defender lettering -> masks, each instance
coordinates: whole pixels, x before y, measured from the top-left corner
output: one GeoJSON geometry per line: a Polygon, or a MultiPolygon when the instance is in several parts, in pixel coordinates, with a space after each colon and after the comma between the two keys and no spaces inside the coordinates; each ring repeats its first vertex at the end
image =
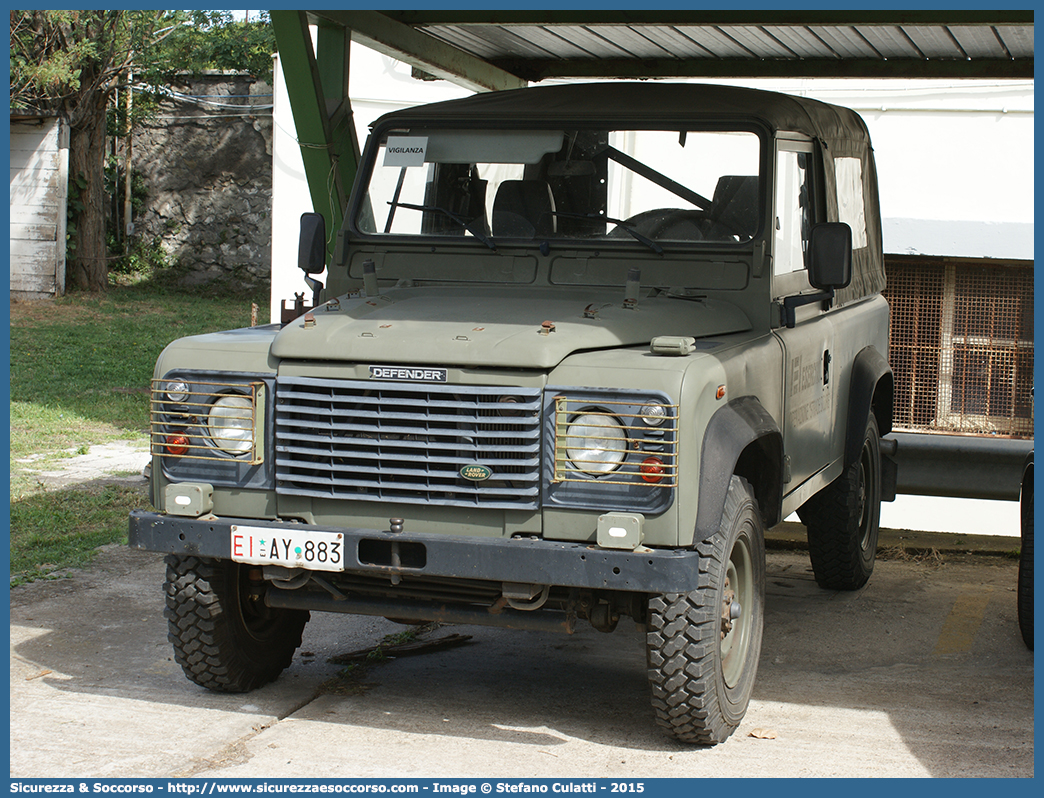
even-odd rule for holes
{"type": "Polygon", "coordinates": [[[447,369],[401,368],[370,366],[370,378],[399,381],[447,382],[447,369]]]}

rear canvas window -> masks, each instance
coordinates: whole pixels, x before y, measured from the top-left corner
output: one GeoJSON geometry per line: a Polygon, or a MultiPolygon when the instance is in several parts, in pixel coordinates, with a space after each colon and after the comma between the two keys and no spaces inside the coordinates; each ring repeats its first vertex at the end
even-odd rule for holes
{"type": "Polygon", "coordinates": [[[848,224],[852,231],[853,250],[867,246],[866,224],[863,197],[863,187],[861,161],[853,157],[839,157],[834,159],[836,189],[839,221],[848,224]]]}

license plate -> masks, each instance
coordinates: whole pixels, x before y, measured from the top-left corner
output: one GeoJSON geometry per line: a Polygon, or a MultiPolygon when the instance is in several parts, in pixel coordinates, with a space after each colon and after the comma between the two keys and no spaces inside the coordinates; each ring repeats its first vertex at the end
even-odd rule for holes
{"type": "Polygon", "coordinates": [[[344,534],[331,532],[303,529],[278,529],[233,525],[230,532],[232,560],[249,564],[271,565],[327,571],[344,571],[344,534]]]}

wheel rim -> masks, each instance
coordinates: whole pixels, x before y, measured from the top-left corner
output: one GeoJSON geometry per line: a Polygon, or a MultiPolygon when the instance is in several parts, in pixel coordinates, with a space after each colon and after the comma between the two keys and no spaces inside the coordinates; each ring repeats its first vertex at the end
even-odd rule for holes
{"type": "Polygon", "coordinates": [[[741,536],[735,543],[730,554],[722,587],[721,616],[722,625],[720,646],[722,675],[728,688],[736,687],[742,676],[750,646],[754,617],[753,565],[750,551],[746,538],[741,536]]]}
{"type": "Polygon", "coordinates": [[[261,601],[251,600],[249,596],[249,581],[246,575],[246,568],[241,565],[236,565],[234,581],[236,598],[236,606],[244,632],[251,638],[259,642],[265,642],[271,637],[278,621],[271,609],[261,601]]]}

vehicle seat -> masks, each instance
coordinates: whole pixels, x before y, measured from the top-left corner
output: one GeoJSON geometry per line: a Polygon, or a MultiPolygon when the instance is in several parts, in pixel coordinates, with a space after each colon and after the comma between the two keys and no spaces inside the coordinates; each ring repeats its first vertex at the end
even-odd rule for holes
{"type": "Polygon", "coordinates": [[[758,176],[726,175],[719,178],[708,214],[714,224],[714,233],[707,237],[718,239],[724,237],[738,236],[743,240],[752,239],[758,229],[758,176]]]}
{"type": "Polygon", "coordinates": [[[510,180],[502,182],[497,191],[492,210],[492,234],[497,237],[533,239],[537,237],[553,235],[557,230],[554,199],[548,183],[538,180],[510,180]]]}

